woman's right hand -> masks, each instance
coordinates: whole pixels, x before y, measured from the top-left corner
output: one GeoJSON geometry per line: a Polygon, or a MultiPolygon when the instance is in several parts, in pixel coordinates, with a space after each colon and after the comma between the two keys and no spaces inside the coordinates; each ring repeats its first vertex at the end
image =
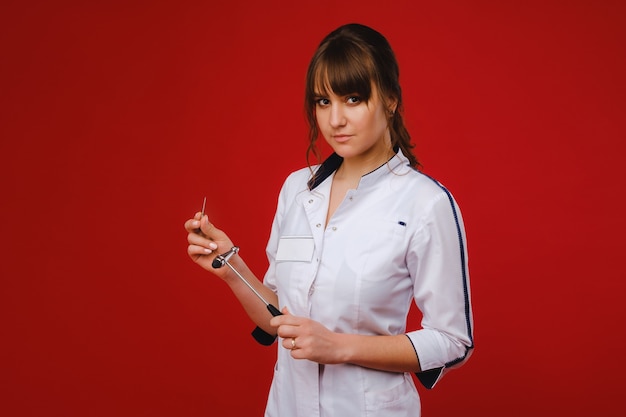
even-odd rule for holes
{"type": "Polygon", "coordinates": [[[213,225],[209,220],[207,215],[202,216],[201,212],[197,212],[193,218],[186,221],[184,226],[188,233],[188,253],[192,260],[205,269],[213,273],[221,278],[225,278],[228,273],[228,268],[222,268],[216,269],[212,267],[212,262],[219,254],[227,252],[233,247],[233,243],[225,233],[213,225]]]}

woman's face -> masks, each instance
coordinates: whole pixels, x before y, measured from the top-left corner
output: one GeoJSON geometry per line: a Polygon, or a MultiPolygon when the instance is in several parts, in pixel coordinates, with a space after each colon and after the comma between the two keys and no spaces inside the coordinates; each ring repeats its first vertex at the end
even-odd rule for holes
{"type": "Polygon", "coordinates": [[[326,95],[320,93],[316,95],[315,113],[318,126],[322,134],[334,151],[345,159],[371,157],[387,151],[391,147],[388,126],[388,111],[379,96],[377,88],[373,85],[370,99],[367,103],[357,94],[350,94],[343,96],[338,96],[331,92],[326,95]]]}

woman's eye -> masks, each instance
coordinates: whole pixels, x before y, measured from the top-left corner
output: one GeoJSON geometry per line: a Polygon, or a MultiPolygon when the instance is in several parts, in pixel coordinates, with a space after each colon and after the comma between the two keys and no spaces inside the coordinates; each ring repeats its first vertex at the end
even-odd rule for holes
{"type": "Polygon", "coordinates": [[[328,99],[324,98],[320,98],[316,100],[316,104],[320,106],[325,106],[329,104],[331,102],[328,99]]]}
{"type": "Polygon", "coordinates": [[[350,104],[357,104],[361,102],[361,98],[357,96],[350,96],[347,98],[347,102],[350,104]]]}

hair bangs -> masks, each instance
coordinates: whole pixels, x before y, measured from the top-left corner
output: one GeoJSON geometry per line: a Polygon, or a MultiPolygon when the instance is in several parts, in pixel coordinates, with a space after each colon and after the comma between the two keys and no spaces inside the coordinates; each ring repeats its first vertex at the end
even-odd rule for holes
{"type": "Polygon", "coordinates": [[[372,91],[373,73],[373,65],[367,53],[354,44],[342,45],[338,45],[339,41],[329,46],[320,57],[315,70],[314,85],[316,95],[317,94],[329,95],[331,93],[340,96],[351,94],[357,94],[366,102],[370,99],[372,91]]]}

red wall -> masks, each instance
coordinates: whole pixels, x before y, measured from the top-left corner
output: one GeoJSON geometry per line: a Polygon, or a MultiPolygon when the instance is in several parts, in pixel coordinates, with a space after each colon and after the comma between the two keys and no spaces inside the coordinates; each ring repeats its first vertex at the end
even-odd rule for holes
{"type": "Polygon", "coordinates": [[[340,24],[356,20],[381,30],[394,46],[401,65],[407,120],[426,172],[438,178],[453,191],[463,210],[468,233],[477,345],[473,358],[431,391],[420,390],[425,416],[623,415],[624,337],[624,179],[626,87],[626,8],[621,1],[473,1],[333,2],[322,0],[315,2],[43,2],[4,1],[0,7],[0,278],[0,384],[0,414],[8,416],[153,416],[262,415],[276,351],[256,345],[248,333],[253,328],[223,284],[194,265],[187,257],[183,222],[199,208],[206,194],[211,219],[229,233],[260,277],[266,266],[264,249],[279,187],[287,173],[304,165],[306,129],[302,112],[303,77],[308,60],[321,37],[340,24]]]}

